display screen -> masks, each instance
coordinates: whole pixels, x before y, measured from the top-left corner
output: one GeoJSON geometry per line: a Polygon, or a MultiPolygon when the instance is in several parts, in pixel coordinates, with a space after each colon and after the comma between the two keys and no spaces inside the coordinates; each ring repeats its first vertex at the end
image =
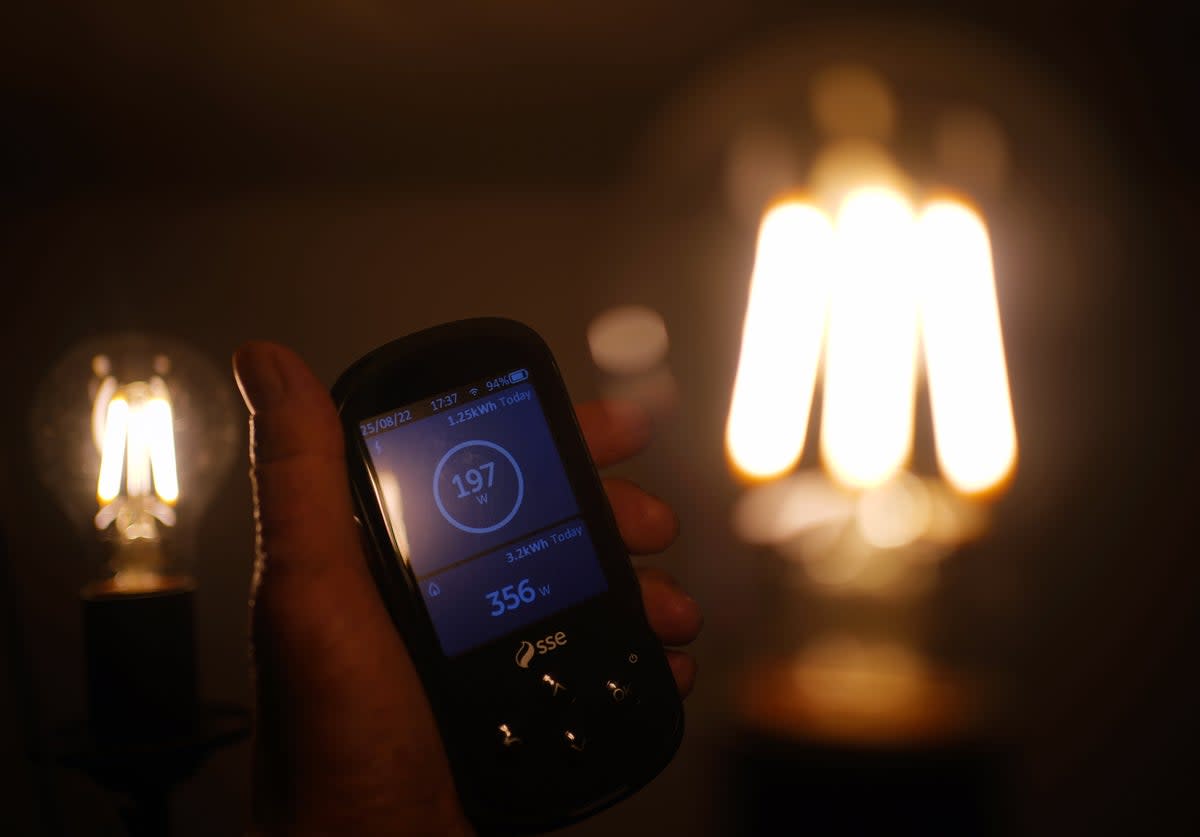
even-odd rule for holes
{"type": "Polygon", "coordinates": [[[392,533],[419,586],[445,655],[455,656],[600,593],[608,588],[588,527],[581,514],[528,370],[516,369],[451,390],[361,421],[359,426],[392,533]]]}

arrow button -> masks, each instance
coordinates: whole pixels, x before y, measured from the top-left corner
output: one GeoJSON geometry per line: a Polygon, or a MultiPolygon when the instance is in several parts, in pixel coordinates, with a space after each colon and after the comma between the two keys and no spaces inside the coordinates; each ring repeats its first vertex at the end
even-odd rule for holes
{"type": "Polygon", "coordinates": [[[546,690],[548,689],[551,697],[562,702],[570,702],[574,699],[570,691],[564,683],[552,675],[547,673],[542,675],[540,680],[546,690]]]}
{"type": "Polygon", "coordinates": [[[586,737],[580,732],[568,729],[563,731],[563,740],[571,750],[577,753],[581,753],[585,750],[587,743],[586,737]]]}

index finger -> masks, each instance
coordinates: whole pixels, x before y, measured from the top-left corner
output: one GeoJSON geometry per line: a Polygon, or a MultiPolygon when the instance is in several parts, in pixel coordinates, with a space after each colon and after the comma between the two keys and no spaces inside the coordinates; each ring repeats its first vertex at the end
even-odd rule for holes
{"type": "Polygon", "coordinates": [[[636,403],[626,401],[602,400],[583,403],[576,407],[576,414],[596,466],[602,468],[616,464],[635,455],[646,447],[652,435],[652,421],[648,413],[636,403]]]}

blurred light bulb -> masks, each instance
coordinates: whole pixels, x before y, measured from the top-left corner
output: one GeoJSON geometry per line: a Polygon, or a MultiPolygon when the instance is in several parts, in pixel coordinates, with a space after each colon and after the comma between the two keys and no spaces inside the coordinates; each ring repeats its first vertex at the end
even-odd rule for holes
{"type": "Polygon", "coordinates": [[[38,473],[77,528],[112,543],[112,585],[121,590],[153,589],[189,572],[182,560],[185,545],[209,500],[232,462],[236,439],[231,385],[201,354],[171,338],[132,333],[99,337],[74,347],[46,373],[37,391],[31,416],[32,446],[38,473]]]}
{"type": "Polygon", "coordinates": [[[931,501],[923,481],[911,473],[901,472],[886,483],[863,492],[857,501],[856,518],[859,533],[868,544],[879,549],[894,549],[908,546],[927,532],[932,515],[931,501]]]}
{"type": "Polygon", "coordinates": [[[605,398],[636,403],[657,419],[662,419],[672,412],[678,400],[678,387],[667,359],[670,341],[665,321],[657,311],[645,305],[619,305],[601,312],[592,319],[587,330],[587,338],[592,358],[603,377],[602,387],[605,398]]]}
{"type": "Polygon", "coordinates": [[[734,528],[748,543],[767,543],[802,560],[812,579],[825,586],[897,592],[905,585],[915,593],[929,587],[931,559],[983,532],[987,518],[977,500],[1003,490],[1016,465],[1017,445],[987,228],[977,213],[961,202],[934,199],[917,213],[891,179],[849,187],[833,220],[815,205],[784,200],[763,215],[726,431],[726,448],[735,473],[769,483],[749,489],[735,510],[734,528]],[[914,448],[916,398],[921,369],[926,370],[939,478],[928,480],[906,470],[914,448]],[[803,457],[819,369],[823,375],[818,447],[824,471],[819,480],[787,475],[803,457]]]}
{"type": "Polygon", "coordinates": [[[748,487],[734,506],[733,526],[736,533],[749,543],[778,545],[814,529],[843,525],[854,513],[853,498],[830,483],[822,472],[811,470],[798,472],[776,480],[764,482],[748,487]]]}
{"type": "Polygon", "coordinates": [[[755,479],[773,478],[790,470],[800,458],[804,446],[825,325],[833,249],[833,229],[826,215],[813,205],[791,199],[770,207],[761,224],[744,325],[741,350],[726,429],[726,446],[732,464],[740,474],[755,479]]]}
{"type": "Polygon", "coordinates": [[[851,137],[887,141],[893,133],[896,120],[896,104],[885,80],[874,70],[867,66],[854,64],[841,64],[826,68],[814,78],[811,89],[810,102],[814,120],[825,135],[836,140],[851,137]]]}
{"type": "Polygon", "coordinates": [[[949,483],[964,494],[980,494],[999,487],[1012,472],[1017,456],[1017,444],[993,273],[990,241],[984,222],[973,210],[959,203],[945,200],[930,203],[921,214],[917,229],[921,254],[920,313],[936,447],[940,468],[949,483]]]}
{"type": "Polygon", "coordinates": [[[824,361],[820,446],[825,469],[841,484],[856,491],[883,485],[902,471],[912,453],[919,352],[923,345],[940,470],[947,481],[965,495],[996,489],[1012,472],[1017,448],[987,229],[976,212],[950,199],[930,202],[916,218],[907,200],[893,188],[874,186],[855,189],[842,201],[834,224],[815,206],[793,201],[777,204],[763,216],[726,432],[727,451],[737,472],[757,478],[774,478],[790,470],[802,456],[822,350],[824,361]]]}
{"type": "Polygon", "coordinates": [[[865,189],[886,187],[899,192],[906,192],[911,184],[910,179],[897,164],[890,151],[884,146],[872,140],[854,138],[839,140],[826,145],[815,155],[809,170],[808,178],[812,191],[824,207],[836,207],[842,205],[852,193],[865,189]]]}
{"type": "Polygon", "coordinates": [[[587,337],[593,360],[599,368],[611,374],[628,375],[642,373],[654,368],[666,358],[669,345],[667,328],[661,315],[653,309],[642,305],[623,305],[608,309],[596,316],[588,326],[587,337]]]}
{"type": "Polygon", "coordinates": [[[824,395],[820,442],[823,462],[833,477],[851,488],[867,488],[887,482],[907,461],[912,449],[917,362],[917,303],[915,284],[913,212],[904,197],[894,190],[878,187],[855,190],[843,203],[837,215],[837,265],[824,370],[824,395]]]}

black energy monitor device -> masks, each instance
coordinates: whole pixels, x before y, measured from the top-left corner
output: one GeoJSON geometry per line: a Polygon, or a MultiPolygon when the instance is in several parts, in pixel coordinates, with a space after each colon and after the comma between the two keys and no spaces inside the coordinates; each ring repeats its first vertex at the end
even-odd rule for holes
{"type": "Polygon", "coordinates": [[[635,792],[663,769],[677,750],[684,726],[681,702],[661,645],[647,623],[637,580],[555,361],[543,340],[530,328],[510,320],[487,318],[451,322],[394,341],[361,358],[340,377],[332,390],[346,436],[349,471],[358,514],[371,542],[372,570],[383,599],[423,678],[467,813],[481,832],[530,834],[579,820],[635,792]]]}

